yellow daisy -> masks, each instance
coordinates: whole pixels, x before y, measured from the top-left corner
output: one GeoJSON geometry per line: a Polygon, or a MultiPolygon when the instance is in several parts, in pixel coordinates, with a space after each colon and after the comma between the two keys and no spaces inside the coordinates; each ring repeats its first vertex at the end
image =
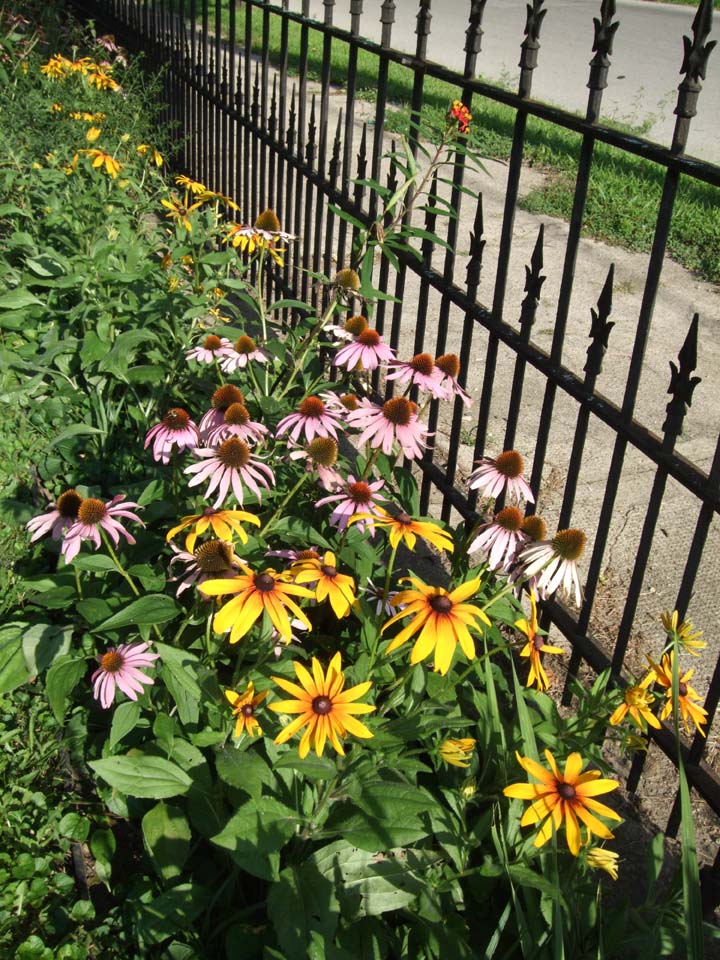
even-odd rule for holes
{"type": "Polygon", "coordinates": [[[661,723],[651,710],[651,705],[654,701],[654,695],[646,689],[655,681],[655,673],[650,671],[640,683],[625,688],[623,701],[610,716],[609,721],[611,725],[619,725],[628,714],[638,727],[645,730],[645,723],[657,729],[661,728],[661,723]]]}
{"type": "Polygon", "coordinates": [[[322,559],[318,558],[309,558],[300,560],[292,564],[291,571],[296,583],[315,583],[315,598],[319,603],[328,598],[336,617],[342,618],[348,615],[356,600],[354,579],[350,576],[338,573],[337,568],[336,558],[333,552],[327,551],[322,559]]]}
{"type": "Polygon", "coordinates": [[[226,698],[232,707],[232,712],[237,718],[234,730],[234,737],[238,739],[244,731],[251,737],[262,735],[262,728],[254,715],[256,707],[268,696],[269,690],[264,691],[256,695],[253,682],[248,682],[247,688],[243,694],[227,689],[224,692],[226,698]]]}
{"type": "Polygon", "coordinates": [[[449,739],[443,742],[439,748],[439,753],[442,759],[447,763],[458,767],[465,768],[469,767],[476,743],[476,740],[472,738],[461,738],[459,739],[449,739]]]}
{"type": "Polygon", "coordinates": [[[235,509],[216,509],[208,507],[200,514],[182,517],[180,523],[168,532],[166,539],[169,543],[180,531],[189,527],[193,528],[188,534],[185,542],[186,548],[190,553],[194,552],[196,540],[210,528],[218,539],[225,541],[232,541],[234,532],[244,545],[248,541],[248,537],[241,523],[251,523],[258,527],[261,525],[259,518],[248,512],[235,509]]]}
{"type": "Polygon", "coordinates": [[[414,550],[417,535],[431,543],[439,549],[453,552],[454,546],[451,535],[435,524],[425,521],[413,520],[407,513],[401,512],[395,515],[389,514],[378,506],[376,515],[359,514],[350,518],[348,522],[348,526],[361,520],[371,520],[377,526],[387,528],[391,547],[396,548],[402,540],[409,549],[414,550]]]}
{"type": "Polygon", "coordinates": [[[531,616],[529,622],[525,617],[515,622],[515,628],[527,636],[528,641],[520,652],[520,657],[528,657],[530,661],[530,669],[526,686],[531,686],[534,682],[538,690],[543,691],[547,690],[549,685],[548,678],[542,663],[541,653],[546,653],[563,655],[564,651],[559,647],[546,644],[542,635],[540,635],[537,617],[537,607],[534,592],[530,592],[531,616]]]}
{"type": "MultiPolygon", "coordinates": [[[[693,722],[702,736],[706,736],[702,726],[707,724],[707,712],[695,702],[701,699],[698,693],[688,684],[695,670],[690,670],[678,677],[678,705],[685,732],[690,735],[689,721],[693,722]]],[[[663,654],[659,665],[647,657],[654,673],[654,678],[665,690],[666,702],[660,715],[661,720],[667,719],[673,713],[672,698],[672,681],[674,657],[674,652],[663,654]]]]}

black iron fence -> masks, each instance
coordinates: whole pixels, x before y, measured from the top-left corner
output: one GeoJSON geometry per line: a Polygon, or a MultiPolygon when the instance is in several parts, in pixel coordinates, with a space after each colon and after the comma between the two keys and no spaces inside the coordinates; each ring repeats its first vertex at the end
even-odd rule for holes
{"type": "MultiPolygon", "coordinates": [[[[409,146],[416,155],[426,87],[431,80],[445,81],[475,114],[487,103],[501,103],[513,112],[512,141],[498,230],[484,231],[483,195],[470,199],[465,187],[469,173],[462,155],[456,159],[445,185],[448,203],[465,216],[446,220],[443,247],[424,239],[419,257],[403,256],[394,275],[384,260],[375,284],[398,299],[376,304],[374,323],[396,348],[401,341],[438,355],[455,346],[462,365],[461,382],[477,392],[476,419],[470,428],[460,399],[446,424],[435,404],[430,411],[430,428],[438,437],[423,461],[422,508],[439,495],[442,517],[476,518],[476,501],[460,483],[473,459],[524,442],[532,463],[531,485],[537,493],[558,461],[564,479],[545,519],[563,528],[577,522],[580,481],[601,430],[608,439],[602,453],[602,493],[580,511],[591,545],[583,605],[578,612],[553,601],[545,612],[571,643],[570,676],[577,676],[585,662],[596,672],[611,666],[620,683],[628,674],[628,648],[635,631],[649,563],[668,524],[661,519],[670,485],[683,496],[684,538],[673,551],[663,603],[685,615],[692,601],[703,598],[712,613],[714,561],[706,548],[720,504],[720,440],[687,458],[676,451],[697,382],[698,314],[693,317],[670,374],[658,389],[670,394],[661,429],[652,430],[639,421],[637,407],[680,179],[720,188],[720,168],[684,154],[711,50],[712,1],[701,0],[688,37],[678,39],[679,84],[673,140],[668,148],[599,122],[618,23],[614,0],[598,1],[585,117],[531,99],[533,74],[539,60],[544,15],[553,16],[553,0],[529,2],[516,94],[478,78],[486,0],[470,0],[461,72],[426,59],[432,0],[420,0],[416,20],[416,50],[412,56],[391,46],[396,3],[386,0],[380,5],[381,42],[363,38],[363,0],[350,0],[349,30],[335,26],[336,0],[323,0],[323,21],[310,19],[310,0],[303,0],[300,12],[259,0],[216,0],[212,10],[207,0],[98,0],[82,10],[145,52],[153,65],[164,65],[169,118],[182,142],[182,166],[190,175],[238,201],[246,219],[271,206],[286,228],[301,238],[295,258],[276,279],[305,299],[315,296],[309,271],[333,272],[350,259],[353,228],[334,208],[369,226],[377,216],[377,198],[360,180],[396,183],[397,167],[386,162],[389,72],[401,66],[411,80],[409,146]],[[588,337],[584,366],[564,361],[569,327],[578,330],[577,307],[571,309],[588,191],[598,143],[650,162],[662,173],[662,189],[637,314],[610,319],[620,266],[611,264],[583,321],[588,337]],[[517,323],[507,305],[528,118],[576,133],[580,143],[569,226],[564,237],[550,345],[541,345],[533,329],[541,299],[544,237],[542,225],[530,259],[517,323]],[[642,474],[646,483],[625,573],[615,585],[616,606],[602,643],[597,641],[597,597],[607,575],[609,538],[628,485],[642,474]],[[611,328],[622,323],[634,331],[626,348],[627,372],[613,401],[595,388],[609,347],[611,328]],[[373,61],[375,95],[370,108],[360,101],[357,77],[373,61]],[[342,85],[333,79],[333,52],[344,50],[342,85]],[[558,418],[563,420],[559,447],[548,460],[558,418]],[[480,288],[494,267],[487,298],[480,288]],[[495,247],[495,258],[488,267],[487,244],[495,247]]],[[[720,781],[703,757],[705,742],[698,734],[683,750],[690,782],[720,815],[720,781]]],[[[712,723],[720,697],[720,664],[708,671],[706,708],[712,723]]],[[[650,734],[676,764],[674,738],[666,728],[650,734]]],[[[636,789],[645,761],[641,758],[632,765],[628,785],[636,789]]],[[[425,209],[425,229],[438,230],[437,209],[425,209]]],[[[712,646],[719,623],[716,616],[704,625],[712,646]]],[[[677,803],[667,829],[677,830],[677,803]]],[[[667,363],[670,347],[658,346],[667,363]]],[[[659,410],[667,402],[653,395],[659,410]]]]}

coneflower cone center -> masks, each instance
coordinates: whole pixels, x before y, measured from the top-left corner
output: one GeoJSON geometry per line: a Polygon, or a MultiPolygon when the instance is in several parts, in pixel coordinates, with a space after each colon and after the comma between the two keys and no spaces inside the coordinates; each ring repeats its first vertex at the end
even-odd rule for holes
{"type": "Polygon", "coordinates": [[[238,438],[230,438],[222,443],[218,449],[216,454],[217,458],[223,466],[233,469],[240,469],[246,466],[250,460],[250,450],[247,444],[242,440],[238,438]]]}
{"type": "Polygon", "coordinates": [[[349,485],[348,490],[348,495],[354,504],[366,504],[371,500],[372,492],[368,484],[362,481],[358,481],[349,485]]]}
{"type": "Polygon", "coordinates": [[[213,408],[224,411],[234,403],[244,403],[244,395],[238,388],[231,384],[227,384],[219,388],[213,393],[211,401],[213,408]]]}
{"type": "Polygon", "coordinates": [[[211,334],[206,337],[203,344],[203,347],[208,350],[215,351],[221,347],[222,343],[221,339],[217,336],[211,334]]]}
{"type": "Polygon", "coordinates": [[[522,474],[524,467],[523,458],[517,451],[512,450],[502,452],[495,460],[495,466],[498,472],[509,479],[514,479],[518,477],[522,474]]]}
{"type": "Polygon", "coordinates": [[[568,783],[561,782],[557,784],[557,794],[564,800],[570,800],[574,799],[576,795],[576,791],[574,786],[568,783]]]}
{"type": "Polygon", "coordinates": [[[313,699],[312,704],[312,708],[313,712],[319,715],[326,715],[330,713],[332,709],[332,701],[327,696],[318,696],[313,699]]]}
{"type": "Polygon", "coordinates": [[[225,424],[231,425],[244,426],[250,421],[250,414],[246,407],[241,403],[233,403],[225,410],[224,419],[225,424]]]}
{"type": "Polygon", "coordinates": [[[323,575],[328,578],[333,579],[337,576],[337,571],[336,567],[328,564],[324,564],[320,566],[320,570],[323,575]]]}
{"type": "Polygon", "coordinates": [[[325,412],[325,405],[321,399],[315,396],[311,396],[302,401],[299,408],[299,413],[305,417],[320,418],[325,412]]]}
{"type": "Polygon", "coordinates": [[[296,561],[313,560],[319,560],[319,555],[316,550],[309,549],[307,550],[299,551],[296,557],[296,561]]]}
{"type": "Polygon", "coordinates": [[[357,315],[348,319],[344,324],[343,329],[354,336],[358,336],[368,328],[368,321],[366,317],[362,315],[357,315]]]}
{"type": "Polygon", "coordinates": [[[169,409],[163,418],[163,425],[171,430],[182,430],[187,426],[190,420],[189,414],[181,408],[176,408],[169,409]]]}
{"type": "Polygon", "coordinates": [[[447,614],[452,609],[453,605],[452,600],[446,595],[438,595],[430,598],[429,603],[431,607],[436,613],[447,614]]]}
{"type": "Polygon", "coordinates": [[[402,397],[396,397],[385,402],[382,408],[383,414],[386,420],[396,426],[407,426],[410,422],[412,412],[412,408],[409,401],[402,397]]]}
{"type": "Polygon", "coordinates": [[[547,528],[545,523],[539,515],[531,515],[523,519],[522,529],[532,541],[537,542],[545,539],[547,532],[547,528]]]}
{"type": "Polygon", "coordinates": [[[269,208],[259,215],[254,224],[255,228],[258,229],[276,233],[280,231],[281,227],[280,222],[276,214],[273,210],[269,208]]]}
{"type": "Polygon", "coordinates": [[[352,394],[347,394],[340,397],[340,402],[346,410],[351,411],[357,410],[359,406],[359,402],[356,396],[352,394]]]}
{"type": "Polygon", "coordinates": [[[307,451],[312,460],[322,466],[327,468],[331,467],[337,462],[338,452],[338,446],[336,441],[330,437],[321,437],[313,439],[308,445],[307,451]]]}
{"type": "Polygon", "coordinates": [[[460,361],[456,354],[447,354],[436,358],[435,365],[445,374],[453,379],[456,379],[460,371],[460,361]]]}
{"type": "Polygon", "coordinates": [[[434,362],[432,357],[426,353],[421,353],[412,357],[408,364],[414,371],[422,375],[427,376],[431,376],[434,366],[434,362]]]}
{"type": "Polygon", "coordinates": [[[268,573],[263,573],[255,576],[255,580],[254,581],[256,589],[262,592],[272,592],[275,588],[276,581],[273,576],[268,573]]]}
{"type": "Polygon", "coordinates": [[[115,673],[121,670],[124,664],[124,657],[118,652],[113,650],[105,653],[102,657],[100,663],[102,670],[108,673],[115,673]]]}
{"type": "Polygon", "coordinates": [[[56,508],[59,514],[65,518],[77,518],[78,511],[83,499],[74,489],[70,489],[59,496],[56,503],[56,508]]]}
{"type": "Polygon", "coordinates": [[[253,353],[257,348],[255,341],[250,337],[246,335],[241,335],[234,344],[234,348],[237,354],[249,355],[253,353]]]}
{"type": "Polygon", "coordinates": [[[197,547],[194,553],[195,558],[201,571],[205,573],[226,571],[231,566],[233,554],[230,545],[222,541],[210,541],[197,547]]]}
{"type": "Polygon", "coordinates": [[[585,533],[581,529],[572,528],[560,531],[556,534],[552,541],[553,550],[563,559],[567,561],[576,561],[581,557],[584,551],[587,541],[585,533]]]}
{"type": "Polygon", "coordinates": [[[509,532],[517,532],[521,530],[523,525],[523,516],[519,509],[515,507],[506,507],[499,511],[495,517],[495,523],[504,529],[509,532]]]}
{"type": "Polygon", "coordinates": [[[80,522],[87,524],[97,524],[107,515],[107,509],[103,501],[95,498],[85,498],[79,506],[77,515],[80,522]]]}
{"type": "Polygon", "coordinates": [[[339,271],[335,278],[336,285],[347,290],[356,291],[360,289],[360,280],[358,275],[354,269],[346,268],[339,271]]]}
{"type": "Polygon", "coordinates": [[[242,715],[248,718],[253,716],[254,712],[254,708],[251,703],[247,703],[242,706],[240,711],[242,715]]]}
{"type": "Polygon", "coordinates": [[[381,338],[379,333],[375,329],[367,328],[360,333],[357,339],[359,343],[365,346],[376,346],[380,344],[381,338]]]}

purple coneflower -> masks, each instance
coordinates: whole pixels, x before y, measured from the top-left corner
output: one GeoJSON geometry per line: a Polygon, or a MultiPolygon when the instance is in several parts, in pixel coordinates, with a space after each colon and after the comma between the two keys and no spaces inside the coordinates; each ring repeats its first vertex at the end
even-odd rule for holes
{"type": "MultiPolygon", "coordinates": [[[[379,515],[375,503],[375,495],[384,485],[384,480],[379,480],[371,483],[361,480],[356,480],[353,475],[349,475],[343,491],[321,499],[315,503],[316,508],[332,503],[336,503],[329,521],[341,531],[347,527],[349,518],[358,513],[379,515]]],[[[376,529],[371,518],[356,521],[359,530],[368,530],[372,538],[376,529]]],[[[385,501],[384,497],[380,496],[376,498],[385,501]]]]}
{"type": "Polygon", "coordinates": [[[377,368],[380,362],[389,361],[395,359],[395,351],[387,344],[383,342],[380,334],[372,328],[367,328],[351,343],[339,349],[333,361],[334,366],[344,366],[348,371],[359,370],[373,370],[377,368]]]}
{"type": "Polygon", "coordinates": [[[78,511],[83,499],[74,489],[70,489],[60,495],[50,511],[31,519],[26,525],[26,529],[32,533],[31,542],[34,542],[49,532],[54,540],[60,540],[64,533],[77,519],[78,511]]]}
{"type": "MultiPolygon", "coordinates": [[[[172,582],[180,582],[175,595],[178,596],[192,585],[201,583],[208,579],[215,578],[232,578],[236,576],[239,569],[240,558],[235,555],[231,543],[218,540],[211,540],[197,546],[193,553],[179,549],[172,544],[170,545],[175,555],[170,562],[170,569],[176,562],[185,563],[185,568],[180,575],[171,578],[172,582]]],[[[200,594],[203,599],[207,599],[204,595],[200,594]]]]}
{"type": "Polygon", "coordinates": [[[329,391],[320,393],[320,397],[324,403],[328,411],[346,420],[349,412],[358,409],[360,402],[355,394],[348,394],[338,395],[329,391]]]}
{"type": "Polygon", "coordinates": [[[174,407],[167,412],[160,423],[151,428],[145,437],[144,449],[147,449],[152,441],[153,446],[152,450],[154,460],[167,465],[174,446],[180,453],[185,449],[197,447],[200,442],[200,437],[198,429],[186,411],[178,407],[174,407]]]}
{"type": "Polygon", "coordinates": [[[342,488],[344,484],[343,478],[338,471],[334,469],[338,456],[338,443],[333,437],[316,437],[306,445],[297,450],[292,451],[289,455],[290,460],[306,459],[305,468],[308,473],[317,470],[319,482],[324,489],[331,492],[336,492],[342,488]]]}
{"type": "Polygon", "coordinates": [[[391,361],[388,366],[387,380],[395,380],[400,384],[408,383],[430,393],[434,398],[443,399],[449,399],[448,389],[442,384],[443,376],[440,370],[436,367],[430,354],[422,353],[414,355],[409,361],[391,361]]]}
{"type": "Polygon", "coordinates": [[[389,616],[393,616],[404,608],[404,604],[394,605],[393,601],[398,591],[389,591],[387,596],[384,600],[384,586],[377,586],[368,576],[366,585],[362,590],[366,598],[371,604],[375,603],[375,612],[377,616],[382,612],[389,616]]]}
{"type": "Polygon", "coordinates": [[[135,540],[117,518],[120,517],[133,520],[144,526],[140,518],[131,509],[142,509],[137,503],[124,500],[124,494],[119,494],[107,503],[95,498],[84,498],[79,506],[77,519],[69,528],[63,541],[62,552],[66,562],[70,563],[79,551],[81,544],[84,540],[91,540],[97,550],[101,545],[101,529],[107,533],[115,546],[119,545],[119,534],[123,535],[128,543],[134,544],[135,540]]]}
{"type": "Polygon", "coordinates": [[[244,369],[251,360],[261,363],[267,363],[271,358],[271,354],[257,346],[256,342],[250,337],[242,334],[231,347],[227,347],[220,362],[221,370],[225,373],[232,373],[240,369],[244,369]]]}
{"type": "Polygon", "coordinates": [[[348,413],[348,425],[363,430],[357,441],[361,444],[369,440],[372,447],[382,447],[384,454],[390,454],[395,440],[400,444],[403,455],[409,459],[418,459],[422,454],[428,433],[425,427],[417,421],[417,406],[406,398],[399,397],[388,400],[381,407],[368,401],[363,401],[357,410],[348,413]]]}
{"type": "Polygon", "coordinates": [[[518,551],[528,539],[523,530],[523,515],[517,507],[509,506],[499,511],[491,522],[481,525],[476,531],[476,535],[468,548],[468,554],[481,549],[487,556],[489,568],[495,570],[506,566],[516,555],[518,551]]]}
{"type": "Polygon", "coordinates": [[[264,440],[269,431],[263,424],[253,421],[247,408],[243,403],[233,403],[225,410],[222,424],[209,431],[206,437],[206,441],[209,446],[215,446],[224,440],[234,436],[251,443],[257,443],[264,440]]]}
{"type": "Polygon", "coordinates": [[[332,437],[337,439],[337,428],[342,429],[343,425],[339,415],[327,409],[322,400],[316,396],[311,396],[303,400],[298,411],[283,418],[279,423],[276,429],[276,436],[280,437],[283,433],[290,431],[290,440],[298,442],[302,432],[308,443],[316,437],[332,437]]]}
{"type": "Polygon", "coordinates": [[[435,359],[435,365],[442,375],[442,384],[448,390],[449,397],[453,395],[460,396],[464,405],[468,407],[472,405],[472,397],[462,388],[457,379],[460,372],[460,361],[456,354],[445,354],[435,359]]]}
{"type": "Polygon", "coordinates": [[[148,652],[149,643],[137,643],[135,644],[125,644],[105,652],[102,656],[98,657],[99,667],[92,675],[93,695],[105,709],[110,707],[115,697],[118,688],[135,702],[139,694],[143,692],[143,685],[154,685],[154,679],[141,672],[140,668],[152,666],[154,661],[158,659],[159,654],[148,652]]]}
{"type": "Polygon", "coordinates": [[[330,325],[325,328],[325,332],[332,334],[337,339],[343,341],[351,341],[355,339],[368,328],[369,324],[367,318],[362,315],[357,315],[347,319],[343,325],[330,325]]]}
{"type": "Polygon", "coordinates": [[[537,589],[540,599],[545,599],[559,589],[567,597],[574,597],[576,604],[581,605],[582,593],[577,566],[577,562],[584,552],[587,540],[583,531],[578,529],[567,529],[559,531],[551,540],[538,541],[528,545],[519,553],[518,562],[520,566],[519,576],[536,577],[537,589]]]}
{"type": "Polygon", "coordinates": [[[214,391],[211,400],[212,406],[203,416],[199,424],[199,431],[202,440],[207,441],[208,435],[215,429],[224,424],[225,413],[232,404],[239,403],[244,405],[245,401],[244,396],[240,389],[233,385],[227,384],[214,391]]]}
{"type": "Polygon", "coordinates": [[[524,497],[530,504],[535,502],[534,496],[529,485],[523,476],[524,463],[521,455],[515,449],[502,452],[497,458],[482,458],[476,462],[480,465],[472,472],[469,482],[470,489],[477,489],[480,496],[496,498],[507,488],[508,493],[519,500],[524,497]]]}
{"type": "Polygon", "coordinates": [[[192,348],[185,353],[186,359],[205,364],[210,364],[223,357],[228,350],[232,348],[232,344],[228,338],[209,334],[205,339],[202,345],[192,348]]]}
{"type": "Polygon", "coordinates": [[[268,490],[275,481],[273,472],[264,463],[252,458],[249,446],[245,441],[236,437],[232,437],[224,441],[217,449],[195,449],[194,455],[201,458],[201,462],[186,467],[184,473],[194,474],[188,485],[194,487],[209,479],[209,484],[204,494],[207,499],[216,490],[218,495],[214,504],[215,508],[221,506],[231,488],[238,502],[242,507],[244,495],[243,483],[255,494],[259,502],[261,501],[260,486],[268,490]]]}

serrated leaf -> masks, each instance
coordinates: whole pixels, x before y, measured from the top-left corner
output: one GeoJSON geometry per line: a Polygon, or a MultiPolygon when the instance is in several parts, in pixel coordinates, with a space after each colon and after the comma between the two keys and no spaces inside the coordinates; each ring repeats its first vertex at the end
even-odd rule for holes
{"type": "Polygon", "coordinates": [[[187,793],[192,783],[191,778],[177,765],[160,757],[138,754],[129,756],[111,757],[89,762],[89,766],[112,787],[129,796],[152,799],[164,799],[187,793]]]}
{"type": "Polygon", "coordinates": [[[16,289],[0,294],[0,310],[17,310],[36,305],[43,306],[43,301],[38,298],[25,288],[16,288],[16,289]]]}
{"type": "Polygon", "coordinates": [[[297,817],[293,810],[271,797],[265,796],[242,805],[230,819],[221,832],[211,838],[212,842],[229,851],[234,860],[245,870],[253,875],[266,880],[276,880],[279,874],[280,852],[295,832],[297,817]]]}
{"type": "Polygon", "coordinates": [[[171,597],[161,594],[149,594],[134,601],[97,626],[93,627],[93,631],[103,631],[116,630],[122,627],[146,625],[150,626],[167,622],[175,618],[180,611],[178,605],[171,597]]]}
{"type": "Polygon", "coordinates": [[[215,757],[217,772],[220,779],[231,786],[244,791],[255,800],[259,800],[262,794],[263,785],[272,785],[276,779],[265,761],[256,752],[249,750],[239,750],[232,747],[226,747],[216,752],[215,757]]]}

